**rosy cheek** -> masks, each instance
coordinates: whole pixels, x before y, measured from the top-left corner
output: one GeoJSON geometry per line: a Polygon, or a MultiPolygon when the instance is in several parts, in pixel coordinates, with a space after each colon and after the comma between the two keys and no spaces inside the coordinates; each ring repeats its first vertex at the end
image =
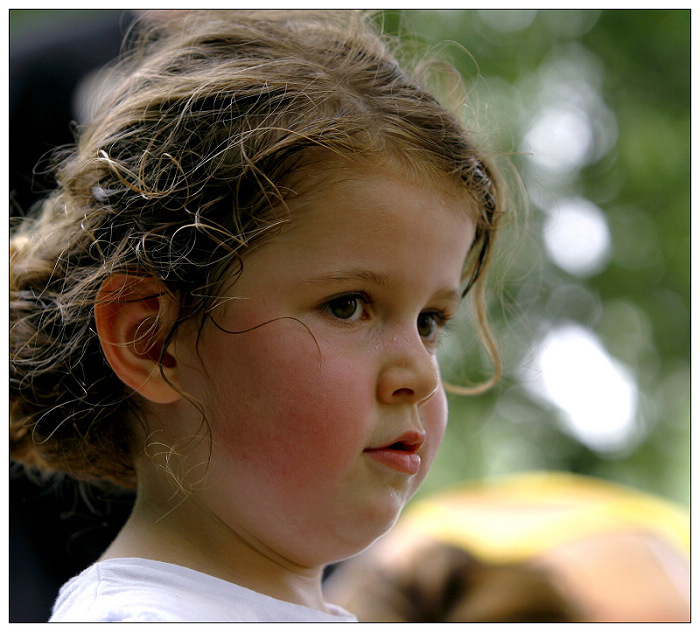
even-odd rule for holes
{"type": "Polygon", "coordinates": [[[219,366],[218,378],[212,393],[216,405],[214,433],[217,443],[229,458],[245,462],[255,462],[263,469],[280,471],[296,480],[317,476],[314,472],[356,457],[366,445],[373,391],[368,381],[368,371],[349,363],[344,355],[325,353],[319,356],[318,349],[308,335],[289,322],[279,322],[237,341],[214,348],[211,366],[219,366]],[[243,371],[230,364],[232,356],[242,361],[243,371]],[[279,345],[280,336],[292,342],[288,345],[279,345]]]}

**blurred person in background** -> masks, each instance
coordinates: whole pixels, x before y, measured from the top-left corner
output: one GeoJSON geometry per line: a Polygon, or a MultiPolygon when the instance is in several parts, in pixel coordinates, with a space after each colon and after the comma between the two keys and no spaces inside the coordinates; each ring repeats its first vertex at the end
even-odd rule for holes
{"type": "Polygon", "coordinates": [[[684,510],[658,498],[600,480],[568,474],[520,474],[476,485],[465,484],[415,502],[404,514],[393,531],[367,551],[337,568],[326,584],[327,598],[356,613],[361,622],[684,622],[690,621],[689,572],[689,517],[684,510]]]}

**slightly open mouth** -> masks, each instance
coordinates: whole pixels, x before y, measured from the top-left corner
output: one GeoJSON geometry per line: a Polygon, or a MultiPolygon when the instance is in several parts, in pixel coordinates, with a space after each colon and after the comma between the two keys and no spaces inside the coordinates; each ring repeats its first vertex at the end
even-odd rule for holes
{"type": "Polygon", "coordinates": [[[416,444],[411,445],[404,442],[397,442],[390,445],[383,449],[394,450],[409,452],[415,452],[419,446],[416,444]]]}
{"type": "Polygon", "coordinates": [[[412,475],[416,474],[420,471],[421,461],[418,451],[423,442],[398,441],[389,445],[377,448],[366,449],[365,453],[375,461],[395,471],[405,474],[412,475]]]}
{"type": "Polygon", "coordinates": [[[397,451],[411,453],[416,452],[420,445],[421,444],[411,444],[400,441],[392,444],[381,447],[375,448],[367,448],[365,452],[392,451],[397,451]]]}

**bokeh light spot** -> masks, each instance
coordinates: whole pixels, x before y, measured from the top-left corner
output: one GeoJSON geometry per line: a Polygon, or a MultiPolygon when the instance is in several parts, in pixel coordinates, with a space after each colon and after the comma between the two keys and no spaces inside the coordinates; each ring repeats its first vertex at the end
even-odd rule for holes
{"type": "Polygon", "coordinates": [[[567,324],[551,330],[540,342],[535,349],[534,371],[532,379],[526,381],[527,388],[535,396],[557,406],[560,410],[563,429],[590,448],[603,453],[623,450],[638,434],[639,428],[636,419],[639,395],[637,383],[628,369],[609,355],[597,336],[590,330],[577,324],[567,324]]]}
{"type": "Polygon", "coordinates": [[[605,216],[601,209],[591,202],[583,198],[569,198],[563,200],[559,205],[548,212],[549,216],[544,224],[543,234],[546,251],[552,261],[566,272],[576,276],[589,276],[602,270],[606,265],[610,257],[611,236],[605,216]]]}

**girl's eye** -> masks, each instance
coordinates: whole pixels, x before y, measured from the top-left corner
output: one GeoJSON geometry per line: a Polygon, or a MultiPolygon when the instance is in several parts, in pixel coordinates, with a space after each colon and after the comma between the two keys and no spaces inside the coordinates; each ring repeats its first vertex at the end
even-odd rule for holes
{"type": "Polygon", "coordinates": [[[419,315],[417,321],[417,328],[420,336],[428,340],[434,340],[447,319],[442,314],[435,312],[426,312],[419,315]]]}
{"type": "Polygon", "coordinates": [[[330,314],[339,319],[349,321],[354,321],[358,320],[363,316],[365,308],[362,297],[355,295],[346,295],[331,300],[326,303],[324,307],[330,314]]]}

